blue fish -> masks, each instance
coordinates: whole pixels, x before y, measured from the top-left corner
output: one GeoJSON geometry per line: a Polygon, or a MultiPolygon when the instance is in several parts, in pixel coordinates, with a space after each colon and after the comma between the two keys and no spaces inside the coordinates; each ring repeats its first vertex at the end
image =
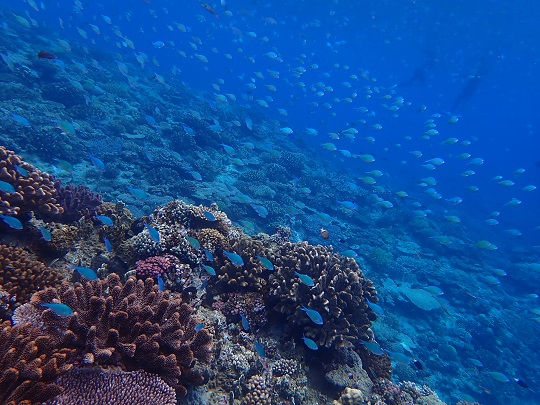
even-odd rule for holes
{"type": "Polygon", "coordinates": [[[31,127],[31,126],[28,120],[25,118],[19,115],[12,113],[11,112],[11,117],[18,123],[26,127],[31,127]]]}
{"type": "Polygon", "coordinates": [[[242,326],[245,331],[249,331],[249,324],[248,320],[244,314],[240,313],[241,320],[242,326]]]}
{"type": "Polygon", "coordinates": [[[243,266],[244,264],[244,262],[241,256],[233,252],[229,252],[225,250],[223,250],[224,253],[228,258],[234,266],[243,266]]]}
{"type": "Polygon", "coordinates": [[[309,276],[308,275],[299,273],[295,271],[295,275],[299,277],[300,281],[304,284],[310,287],[314,286],[315,284],[313,279],[309,276]]]}
{"type": "Polygon", "coordinates": [[[270,260],[264,257],[260,256],[255,256],[258,258],[265,269],[272,271],[274,270],[274,266],[270,260]]]}
{"type": "Polygon", "coordinates": [[[110,253],[111,251],[112,253],[112,245],[111,243],[106,236],[103,236],[103,241],[105,245],[106,251],[110,253]]]}
{"type": "Polygon", "coordinates": [[[7,182],[3,181],[0,180],[0,191],[2,191],[8,193],[13,193],[16,191],[13,185],[7,182]]]}
{"type": "Polygon", "coordinates": [[[159,231],[154,228],[146,223],[144,223],[144,225],[148,231],[149,233],[150,238],[155,242],[158,243],[160,242],[160,236],[159,231]]]}
{"type": "Polygon", "coordinates": [[[203,215],[205,216],[207,220],[212,221],[216,221],[216,219],[213,213],[212,213],[208,211],[203,211],[203,215]]]}
{"type": "Polygon", "coordinates": [[[149,125],[154,128],[158,126],[157,122],[154,117],[150,116],[151,115],[144,114],[146,120],[149,125]]]}
{"type": "Polygon", "coordinates": [[[114,222],[110,217],[102,215],[99,215],[95,217],[105,225],[109,226],[113,226],[114,224],[114,222]]]}
{"type": "Polygon", "coordinates": [[[14,167],[19,174],[24,177],[28,177],[29,176],[29,172],[25,169],[20,166],[16,165],[14,165],[14,167]]]}
{"type": "Polygon", "coordinates": [[[59,303],[42,303],[41,306],[49,309],[59,316],[71,316],[75,313],[74,312],[71,307],[65,304],[59,303]]]}
{"type": "Polygon", "coordinates": [[[364,345],[370,352],[376,355],[383,355],[384,353],[384,351],[377,342],[371,341],[361,341],[360,344],[364,345]]]}
{"type": "Polygon", "coordinates": [[[89,154],[90,159],[95,167],[98,171],[105,171],[105,165],[103,161],[96,157],[91,154],[89,154]]]}
{"type": "Polygon", "coordinates": [[[260,356],[264,358],[265,356],[265,349],[259,342],[255,341],[254,346],[256,351],[259,355],[260,356]]]}
{"type": "Polygon", "coordinates": [[[208,281],[208,279],[206,279],[204,280],[203,281],[201,285],[200,288],[201,291],[204,291],[207,285],[208,281]]]}
{"type": "Polygon", "coordinates": [[[205,253],[206,258],[208,261],[212,261],[214,260],[214,256],[213,255],[209,250],[205,249],[203,249],[204,255],[205,253]]]}
{"type": "Polygon", "coordinates": [[[318,311],[311,309],[305,308],[307,307],[302,306],[300,309],[305,312],[314,323],[319,325],[323,325],[324,322],[322,317],[318,311]]]}
{"type": "Polygon", "coordinates": [[[210,266],[203,264],[202,265],[202,266],[208,274],[212,276],[217,274],[214,268],[210,266]]]}
{"type": "Polygon", "coordinates": [[[194,327],[195,332],[196,331],[197,332],[203,329],[205,325],[203,324],[205,323],[200,323],[198,324],[194,327]]]}
{"type": "Polygon", "coordinates": [[[260,217],[265,218],[267,217],[268,213],[268,211],[264,206],[255,204],[251,204],[251,206],[260,217]]]}
{"type": "Polygon", "coordinates": [[[80,275],[89,280],[96,280],[98,277],[95,271],[90,268],[79,266],[74,266],[74,269],[80,273],[80,275]]]}
{"type": "Polygon", "coordinates": [[[1,219],[10,227],[14,229],[20,230],[23,229],[23,224],[17,218],[5,215],[0,214],[0,219],[1,219]]]}
{"type": "Polygon", "coordinates": [[[190,127],[185,125],[182,125],[182,126],[184,130],[188,135],[193,136],[195,135],[195,131],[190,127]]]}
{"type": "Polygon", "coordinates": [[[376,315],[380,316],[384,316],[384,310],[378,305],[374,303],[373,303],[366,298],[366,301],[368,305],[373,311],[376,315]]]}
{"type": "Polygon", "coordinates": [[[37,228],[41,233],[42,237],[45,241],[50,242],[52,239],[52,235],[50,231],[44,227],[39,227],[37,228]]]}
{"type": "Polygon", "coordinates": [[[163,278],[162,279],[161,274],[158,274],[157,277],[157,282],[158,288],[160,291],[164,291],[165,286],[163,278]]]}
{"type": "Polygon", "coordinates": [[[131,194],[135,197],[142,200],[146,200],[148,197],[148,195],[144,190],[136,188],[127,187],[131,194]]]}
{"type": "Polygon", "coordinates": [[[303,335],[302,339],[307,347],[312,350],[318,350],[318,346],[315,341],[314,341],[311,339],[304,336],[303,335]]]}
{"type": "Polygon", "coordinates": [[[199,241],[195,238],[188,235],[186,235],[186,238],[191,247],[192,247],[195,249],[200,249],[201,246],[199,241]]]}

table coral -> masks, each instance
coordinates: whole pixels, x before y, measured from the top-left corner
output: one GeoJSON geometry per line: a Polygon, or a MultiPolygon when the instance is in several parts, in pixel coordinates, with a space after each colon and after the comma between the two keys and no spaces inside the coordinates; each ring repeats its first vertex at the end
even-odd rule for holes
{"type": "Polygon", "coordinates": [[[56,350],[51,337],[43,335],[42,331],[29,324],[11,326],[10,321],[0,324],[0,403],[8,405],[38,405],[63,391],[54,381],[58,375],[69,370],[71,365],[66,363],[66,353],[60,350],[56,350]]]}
{"type": "Polygon", "coordinates": [[[81,369],[73,368],[67,373],[57,378],[56,383],[64,389],[61,394],[46,403],[46,405],[101,405],[105,404],[124,405],[172,405],[177,404],[175,390],[165,384],[161,378],[154,374],[139,370],[133,372],[111,371],[105,371],[98,368],[81,369]]]}
{"type": "Polygon", "coordinates": [[[5,291],[15,298],[18,304],[22,304],[27,303],[32,294],[41,289],[48,287],[53,287],[58,285],[62,282],[63,278],[60,274],[50,269],[41,262],[37,260],[24,249],[0,244],[0,283],[5,291]]]}
{"type": "Polygon", "coordinates": [[[208,363],[212,354],[212,337],[206,329],[195,331],[194,326],[201,322],[192,316],[194,311],[190,306],[183,302],[179,296],[160,291],[151,279],[137,281],[132,277],[123,285],[118,275],[113,274],[104,280],[87,281],[83,284],[77,283],[73,286],[65,284],[57,289],[51,288],[35,293],[30,302],[37,307],[43,302],[61,302],[71,307],[76,313],[70,317],[60,317],[48,308],[41,314],[46,333],[53,336],[60,346],[74,350],[73,358],[88,364],[119,365],[128,370],[142,369],[157,374],[181,396],[187,394],[187,385],[198,385],[203,383],[204,378],[202,370],[196,366],[197,362],[208,363]]]}
{"type": "Polygon", "coordinates": [[[14,188],[16,192],[4,192],[0,193],[0,214],[14,216],[24,214],[32,211],[37,215],[57,215],[63,213],[63,207],[56,201],[57,192],[53,176],[43,172],[28,163],[23,161],[21,157],[1,146],[0,147],[0,180],[11,184],[14,188]],[[17,166],[28,172],[27,176],[18,171],[15,166],[17,166]]]}

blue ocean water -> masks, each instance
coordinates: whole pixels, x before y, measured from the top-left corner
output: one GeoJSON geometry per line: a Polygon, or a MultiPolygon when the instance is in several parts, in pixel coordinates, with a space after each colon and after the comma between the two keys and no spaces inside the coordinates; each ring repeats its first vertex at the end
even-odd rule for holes
{"type": "MultiPolygon", "coordinates": [[[[334,245],[337,251],[354,250],[363,269],[376,284],[385,313],[374,328],[383,347],[412,355],[424,364],[423,371],[397,364],[395,377],[430,385],[448,402],[471,398],[485,404],[538,403],[536,390],[540,382],[536,339],[539,331],[540,229],[540,147],[537,96],[540,85],[538,27],[540,4],[528,1],[309,1],[281,2],[246,1],[208,2],[210,12],[198,1],[25,2],[9,0],[1,4],[3,30],[17,27],[18,39],[26,44],[25,52],[53,51],[66,66],[66,75],[76,81],[86,77],[73,66],[82,62],[95,82],[124,85],[128,79],[139,86],[154,87],[166,97],[169,88],[187,88],[186,111],[205,105],[206,125],[217,124],[212,119],[234,114],[242,129],[233,137],[216,130],[215,142],[197,144],[203,151],[234,138],[237,150],[242,143],[256,143],[256,149],[241,156],[255,167],[262,151],[288,149],[291,144],[306,160],[311,170],[289,170],[289,181],[296,185],[289,198],[307,205],[312,209],[286,218],[298,239],[334,245]],[[403,299],[403,288],[416,289],[433,285],[441,288],[447,301],[435,315],[403,299]],[[341,182],[333,188],[320,188],[324,173],[341,182]],[[321,227],[329,229],[332,236],[327,242],[318,234],[321,227]],[[23,35],[19,16],[31,25],[23,35]],[[246,117],[259,132],[246,130],[246,117]],[[119,74],[120,65],[127,67],[128,74],[119,74]],[[516,383],[514,378],[526,382],[530,389],[516,383]],[[501,383],[498,372],[509,380],[501,383]]],[[[108,165],[134,162],[118,144],[110,145],[80,135],[81,143],[108,165]]],[[[105,193],[121,188],[151,186],[127,175],[99,181],[95,175],[81,176],[89,186],[105,193]]],[[[192,123],[192,118],[170,116],[159,105],[146,105],[142,96],[135,108],[159,121],[192,123]]],[[[272,233],[277,221],[258,217],[253,210],[228,213],[233,220],[255,221],[257,229],[272,233]]],[[[35,121],[39,118],[39,103],[31,108],[18,105],[6,110],[35,121]]],[[[82,156],[67,157],[64,152],[51,156],[36,154],[50,166],[57,157],[81,164],[82,156]]],[[[18,49],[2,43],[0,51],[19,64],[18,49]]],[[[226,131],[237,126],[224,118],[218,123],[226,131]]],[[[145,144],[151,154],[163,148],[163,144],[145,144]]],[[[271,207],[269,193],[256,202],[271,207]]],[[[155,207],[133,207],[146,214],[155,207]]],[[[158,170],[165,163],[151,160],[158,170]]],[[[103,120],[91,123],[102,130],[103,120]]],[[[175,150],[189,157],[190,150],[175,150]]]]}

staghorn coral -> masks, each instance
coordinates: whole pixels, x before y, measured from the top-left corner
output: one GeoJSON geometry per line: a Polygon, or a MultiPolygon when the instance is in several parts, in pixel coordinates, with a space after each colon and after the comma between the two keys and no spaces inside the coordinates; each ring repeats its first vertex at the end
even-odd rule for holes
{"type": "Polygon", "coordinates": [[[9,183],[15,188],[15,192],[11,193],[4,192],[0,193],[0,214],[5,215],[17,215],[26,214],[32,211],[37,215],[41,214],[46,216],[62,214],[64,209],[56,199],[57,192],[53,176],[43,172],[28,163],[23,161],[21,157],[1,146],[0,147],[0,180],[9,183]],[[19,166],[28,172],[28,177],[16,170],[15,166],[19,166]]]}
{"type": "Polygon", "coordinates": [[[58,375],[69,370],[71,365],[65,363],[67,353],[62,350],[57,350],[50,336],[43,335],[42,331],[29,324],[11,326],[10,321],[0,324],[0,403],[8,405],[38,405],[63,391],[54,381],[58,375]]]}
{"type": "Polygon", "coordinates": [[[269,298],[267,304],[286,316],[289,324],[299,326],[320,345],[328,347],[336,346],[344,342],[357,343],[362,340],[369,340],[369,326],[376,316],[367,305],[366,298],[376,302],[376,291],[371,281],[365,278],[354,259],[343,257],[332,252],[332,247],[313,246],[303,243],[286,243],[279,246],[277,250],[269,252],[276,269],[269,277],[269,298]],[[324,325],[316,325],[299,309],[303,306],[318,311],[323,317],[324,325]],[[316,284],[311,288],[301,283],[295,272],[306,274],[312,278],[316,284]]]}
{"type": "Polygon", "coordinates": [[[10,294],[15,299],[17,303],[22,304],[28,301],[33,293],[41,289],[48,287],[53,287],[59,285],[63,280],[62,276],[53,270],[47,268],[44,264],[37,260],[22,248],[7,246],[0,243],[0,284],[4,290],[10,294]]]}
{"type": "Polygon", "coordinates": [[[173,405],[177,403],[175,391],[156,375],[140,370],[132,372],[112,371],[106,371],[96,368],[72,368],[69,372],[58,377],[55,383],[65,389],[62,393],[46,403],[46,405],[101,405],[105,404],[124,405],[173,405]]]}
{"type": "Polygon", "coordinates": [[[196,362],[206,363],[211,359],[212,340],[211,335],[204,329],[195,332],[194,327],[199,321],[192,316],[194,310],[181,300],[179,296],[160,291],[151,279],[137,281],[132,277],[123,285],[118,275],[113,274],[104,280],[87,281],[83,284],[77,283],[73,286],[65,284],[57,289],[51,288],[35,293],[30,302],[38,308],[42,302],[61,302],[71,307],[76,313],[70,317],[60,317],[48,308],[43,311],[42,318],[45,329],[61,346],[73,350],[73,359],[80,359],[87,364],[119,365],[129,370],[143,369],[149,372],[157,374],[180,395],[185,395],[187,391],[186,385],[198,385],[203,383],[204,379],[201,369],[195,368],[196,362]]]}

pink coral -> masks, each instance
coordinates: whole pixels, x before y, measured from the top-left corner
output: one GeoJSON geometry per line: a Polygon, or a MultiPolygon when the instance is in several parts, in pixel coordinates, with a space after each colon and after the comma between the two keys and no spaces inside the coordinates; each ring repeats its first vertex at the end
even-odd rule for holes
{"type": "Polygon", "coordinates": [[[146,259],[142,260],[136,262],[136,273],[138,277],[143,278],[153,278],[170,271],[174,271],[179,264],[179,259],[172,255],[167,254],[162,256],[153,256],[146,259]]]}

